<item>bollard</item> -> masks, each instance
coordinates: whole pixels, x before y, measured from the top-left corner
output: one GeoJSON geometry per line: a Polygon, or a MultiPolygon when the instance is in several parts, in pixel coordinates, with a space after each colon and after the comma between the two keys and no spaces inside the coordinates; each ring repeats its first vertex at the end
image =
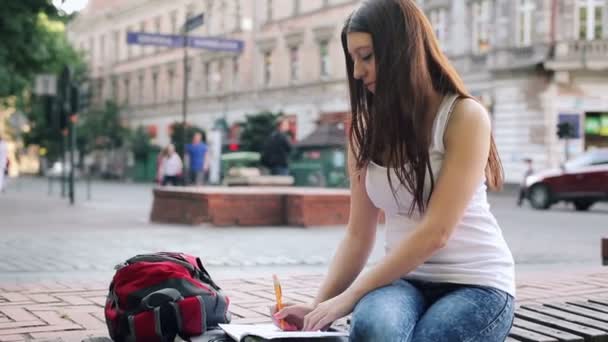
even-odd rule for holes
{"type": "Polygon", "coordinates": [[[608,237],[606,237],[602,239],[602,263],[604,266],[608,266],[608,237]]]}

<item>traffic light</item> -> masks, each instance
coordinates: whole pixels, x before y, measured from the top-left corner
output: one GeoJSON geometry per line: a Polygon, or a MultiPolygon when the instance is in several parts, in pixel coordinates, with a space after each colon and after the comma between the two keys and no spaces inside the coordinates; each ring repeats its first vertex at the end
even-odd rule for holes
{"type": "Polygon", "coordinates": [[[574,138],[575,136],[574,127],[571,123],[567,122],[562,122],[557,124],[557,134],[560,139],[570,138],[574,138]]]}
{"type": "Polygon", "coordinates": [[[237,152],[239,149],[239,145],[236,143],[230,143],[229,146],[229,150],[232,152],[237,152]]]}

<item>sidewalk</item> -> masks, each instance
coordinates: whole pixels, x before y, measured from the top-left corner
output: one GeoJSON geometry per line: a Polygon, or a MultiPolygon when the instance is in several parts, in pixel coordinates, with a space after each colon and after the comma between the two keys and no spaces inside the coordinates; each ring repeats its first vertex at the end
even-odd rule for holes
{"type": "MultiPolygon", "coordinates": [[[[0,284],[0,341],[80,341],[85,338],[107,336],[103,313],[107,284],[98,283],[53,281],[30,284],[0,284]]],[[[608,298],[608,266],[591,271],[556,274],[540,274],[528,275],[518,280],[517,289],[518,305],[542,301],[560,301],[592,297],[601,297],[608,298]]],[[[267,309],[274,301],[272,278],[254,278],[252,279],[218,279],[219,285],[223,287],[230,297],[231,301],[230,309],[233,314],[233,321],[241,323],[257,323],[269,321],[267,309]]],[[[286,276],[281,280],[286,302],[306,302],[312,299],[322,278],[319,274],[286,276]]]]}

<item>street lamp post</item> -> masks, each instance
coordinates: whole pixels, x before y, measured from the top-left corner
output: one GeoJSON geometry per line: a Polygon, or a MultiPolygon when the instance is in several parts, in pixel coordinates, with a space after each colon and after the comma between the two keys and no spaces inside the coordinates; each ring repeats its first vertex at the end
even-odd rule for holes
{"type": "Polygon", "coordinates": [[[204,24],[204,13],[191,17],[187,17],[182,29],[183,49],[183,87],[182,110],[182,143],[183,149],[182,156],[182,160],[185,160],[187,139],[186,128],[187,123],[188,97],[189,73],[188,47],[189,43],[189,38],[188,33],[192,30],[204,24]]]}
{"type": "Polygon", "coordinates": [[[184,26],[183,35],[183,88],[182,111],[182,143],[183,149],[181,159],[185,160],[186,149],[187,141],[186,126],[187,122],[188,86],[189,81],[188,58],[188,30],[184,26]]]}

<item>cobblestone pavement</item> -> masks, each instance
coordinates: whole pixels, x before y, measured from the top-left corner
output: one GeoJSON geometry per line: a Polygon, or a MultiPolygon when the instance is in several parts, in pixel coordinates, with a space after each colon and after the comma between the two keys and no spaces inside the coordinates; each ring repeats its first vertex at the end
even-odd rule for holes
{"type": "MultiPolygon", "coordinates": [[[[73,282],[47,281],[34,284],[0,285],[0,342],[17,341],[79,341],[91,337],[107,337],[102,308],[105,302],[106,284],[86,282],[73,282]]],[[[570,300],[586,298],[608,298],[608,269],[604,268],[590,273],[574,273],[557,275],[538,274],[534,277],[528,277],[518,283],[517,305],[548,300],[555,301],[570,300]]],[[[260,323],[269,321],[268,307],[273,304],[274,297],[271,277],[266,278],[226,279],[218,281],[232,300],[230,308],[235,323],[260,323]]],[[[286,301],[294,303],[307,302],[312,299],[323,276],[318,274],[288,276],[282,279],[282,285],[286,301]]]]}
{"type": "MultiPolygon", "coordinates": [[[[87,200],[84,184],[77,186],[77,204],[73,208],[58,196],[58,185],[54,185],[53,194],[48,196],[48,184],[38,179],[25,179],[12,183],[6,193],[0,196],[0,280],[23,280],[108,279],[115,264],[132,255],[161,250],[177,250],[201,256],[214,274],[238,277],[243,273],[265,275],[277,269],[287,272],[296,271],[323,272],[344,232],[344,227],[323,227],[304,229],[287,227],[217,228],[207,225],[193,227],[148,223],[148,217],[152,199],[150,185],[99,183],[92,184],[91,200],[87,200]]],[[[562,207],[547,211],[535,211],[528,208],[518,208],[514,205],[515,199],[508,193],[491,196],[491,202],[516,261],[520,273],[548,270],[559,271],[565,267],[581,269],[597,266],[600,261],[600,238],[607,233],[606,224],[608,209],[605,205],[596,207],[591,212],[581,213],[562,207]]],[[[377,261],[383,253],[383,229],[380,227],[371,262],[377,261]]]]}
{"type": "MultiPolygon", "coordinates": [[[[86,199],[86,186],[80,183],[77,189],[77,203],[73,208],[60,198],[56,183],[49,196],[48,182],[35,179],[22,179],[9,185],[8,191],[0,196],[0,341],[79,341],[86,336],[102,336],[106,334],[101,308],[115,264],[135,254],[164,250],[176,250],[201,256],[215,278],[223,279],[222,284],[232,296],[235,317],[250,322],[266,320],[265,305],[272,301],[269,284],[269,274],[276,273],[284,277],[285,291],[293,301],[308,300],[313,294],[323,272],[344,232],[344,227],[320,227],[305,229],[284,227],[218,228],[206,225],[191,227],[172,225],[149,224],[148,217],[152,199],[150,185],[93,182],[90,201],[86,199]]],[[[607,269],[600,266],[600,238],[608,233],[606,226],[608,206],[599,204],[589,213],[580,213],[561,205],[547,212],[515,207],[514,193],[491,195],[491,202],[517,263],[518,301],[534,300],[543,297],[562,297],[605,294],[608,281],[607,269]]],[[[383,232],[381,227],[370,263],[377,261],[382,256],[383,232]]]]}

